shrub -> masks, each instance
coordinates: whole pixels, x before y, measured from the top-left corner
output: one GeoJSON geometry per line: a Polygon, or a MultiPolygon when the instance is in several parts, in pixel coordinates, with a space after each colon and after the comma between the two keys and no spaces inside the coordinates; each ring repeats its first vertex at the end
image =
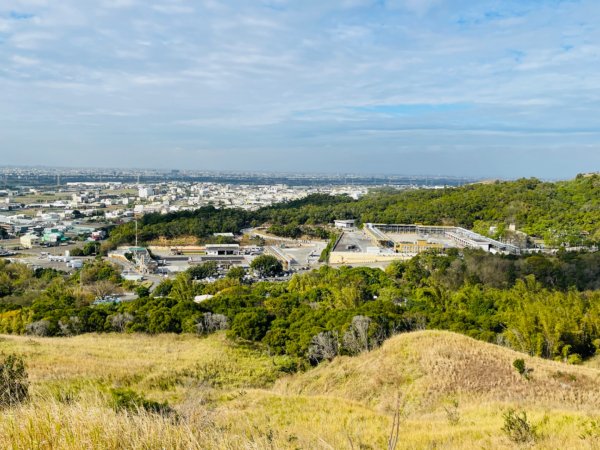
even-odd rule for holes
{"type": "Polygon", "coordinates": [[[352,321],[348,329],[342,339],[344,348],[349,354],[354,355],[358,354],[362,352],[371,350],[375,345],[375,344],[369,334],[369,329],[371,326],[372,320],[366,316],[357,315],[352,318],[352,321]]]}
{"type": "Polygon", "coordinates": [[[308,358],[311,363],[318,363],[323,360],[332,360],[339,354],[339,343],[337,331],[325,331],[318,334],[312,338],[308,351],[308,358]]]}
{"type": "Polygon", "coordinates": [[[202,317],[196,324],[196,332],[199,334],[209,334],[221,330],[225,330],[229,327],[228,320],[226,316],[221,314],[213,314],[207,311],[202,317]]]}
{"type": "Polygon", "coordinates": [[[451,425],[456,425],[459,423],[460,419],[459,405],[458,400],[455,399],[451,401],[449,406],[443,406],[446,413],[446,417],[448,421],[451,425]]]}
{"type": "Polygon", "coordinates": [[[111,327],[116,331],[121,332],[125,331],[127,324],[131,323],[134,319],[133,315],[126,313],[118,313],[109,317],[111,327]]]}
{"type": "Polygon", "coordinates": [[[162,403],[147,399],[130,389],[113,389],[110,391],[112,407],[116,411],[139,412],[143,410],[152,413],[163,415],[169,415],[174,412],[167,402],[162,403]]]}
{"type": "Polygon", "coordinates": [[[150,289],[146,286],[139,286],[135,288],[136,296],[137,294],[138,298],[145,298],[150,296],[150,289]]]}
{"type": "Polygon", "coordinates": [[[518,372],[518,373],[526,379],[529,379],[530,373],[534,370],[532,369],[527,367],[525,363],[524,359],[518,358],[520,359],[515,359],[513,362],[513,366],[518,372]]]}
{"type": "Polygon", "coordinates": [[[209,261],[202,264],[190,267],[187,271],[194,280],[199,280],[211,277],[214,277],[218,275],[218,267],[216,262],[212,261],[209,261]]]}
{"type": "Polygon", "coordinates": [[[259,341],[264,337],[268,330],[270,321],[267,311],[261,308],[248,308],[245,312],[241,312],[234,317],[229,335],[251,341],[259,341]]]}
{"type": "Polygon", "coordinates": [[[28,396],[28,391],[29,385],[28,376],[23,358],[15,354],[8,354],[0,364],[0,406],[8,406],[20,403],[26,400],[28,396]]]}
{"type": "Polygon", "coordinates": [[[26,325],[26,334],[36,336],[42,337],[50,335],[50,322],[46,320],[38,320],[40,321],[33,322],[26,325]]]}
{"type": "Polygon", "coordinates": [[[246,270],[243,267],[237,266],[229,269],[226,275],[227,278],[233,279],[242,280],[246,274],[246,270]]]}
{"type": "Polygon", "coordinates": [[[513,409],[509,409],[503,416],[504,420],[504,425],[502,430],[512,442],[523,444],[532,442],[536,440],[538,436],[536,426],[530,423],[528,419],[525,411],[518,412],[513,409]]]}
{"type": "Polygon", "coordinates": [[[526,367],[524,359],[515,359],[513,362],[513,367],[518,371],[520,375],[523,375],[525,373],[526,369],[526,367]]]}

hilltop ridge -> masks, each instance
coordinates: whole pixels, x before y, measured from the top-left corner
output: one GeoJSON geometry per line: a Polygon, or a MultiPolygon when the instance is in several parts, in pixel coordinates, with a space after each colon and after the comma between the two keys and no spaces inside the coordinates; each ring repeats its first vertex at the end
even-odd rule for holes
{"type": "Polygon", "coordinates": [[[419,411],[434,408],[448,396],[458,396],[466,401],[487,402],[515,402],[549,408],[594,409],[600,400],[600,392],[597,388],[600,378],[600,370],[528,356],[504,347],[479,341],[469,337],[447,331],[431,331],[427,330],[401,334],[389,339],[378,349],[353,357],[340,357],[302,374],[279,380],[275,387],[276,391],[287,394],[316,395],[328,395],[360,402],[381,411],[388,411],[394,407],[394,400],[399,392],[411,396],[419,411]],[[528,379],[520,375],[513,366],[513,361],[521,357],[532,371],[528,379]]]}

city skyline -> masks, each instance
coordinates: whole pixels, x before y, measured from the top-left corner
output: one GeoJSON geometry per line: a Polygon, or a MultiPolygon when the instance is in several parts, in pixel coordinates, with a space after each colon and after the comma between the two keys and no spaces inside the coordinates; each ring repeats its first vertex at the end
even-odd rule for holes
{"type": "Polygon", "coordinates": [[[283,1],[235,2],[162,0],[151,5],[135,0],[105,0],[84,5],[74,1],[19,0],[0,5],[0,142],[3,164],[87,167],[159,168],[218,171],[391,174],[515,178],[528,175],[547,179],[566,178],[600,169],[598,114],[599,33],[594,20],[600,16],[600,4],[588,0],[574,1],[544,0],[519,1],[407,0],[383,1],[349,0],[328,3],[283,1]]]}

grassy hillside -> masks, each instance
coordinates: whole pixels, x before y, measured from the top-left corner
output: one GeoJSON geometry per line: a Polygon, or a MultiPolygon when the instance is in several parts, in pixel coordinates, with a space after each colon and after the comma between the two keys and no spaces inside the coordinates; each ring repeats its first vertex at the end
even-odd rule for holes
{"type": "Polygon", "coordinates": [[[389,412],[393,410],[398,393],[408,396],[413,410],[421,412],[426,412],[439,407],[447,398],[460,397],[463,402],[522,402],[527,405],[545,408],[568,408],[593,411],[600,402],[600,371],[586,367],[569,365],[524,355],[503,347],[476,341],[465,336],[445,331],[422,331],[399,335],[386,341],[379,349],[353,357],[339,357],[304,374],[280,380],[276,385],[275,391],[287,394],[304,394],[333,396],[359,402],[380,411],[389,412]],[[528,380],[520,375],[512,365],[516,358],[524,358],[527,367],[533,369],[528,380]]]}
{"type": "Polygon", "coordinates": [[[18,352],[26,357],[31,383],[31,400],[24,405],[0,410],[0,448],[90,449],[134,448],[345,448],[386,449],[395,412],[400,411],[399,448],[515,448],[503,430],[503,415],[510,408],[527,411],[529,423],[538,426],[534,448],[593,448],[600,443],[598,412],[600,370],[525,357],[526,365],[533,369],[529,381],[518,374],[511,363],[524,355],[452,333],[424,331],[396,336],[374,351],[355,357],[341,357],[302,374],[284,375],[286,361],[229,344],[221,333],[207,338],[169,335],[86,335],[68,338],[35,338],[4,336],[0,342],[0,352],[18,352]],[[149,399],[168,402],[175,412],[163,416],[140,409],[116,410],[111,388],[130,388],[149,399]]]}

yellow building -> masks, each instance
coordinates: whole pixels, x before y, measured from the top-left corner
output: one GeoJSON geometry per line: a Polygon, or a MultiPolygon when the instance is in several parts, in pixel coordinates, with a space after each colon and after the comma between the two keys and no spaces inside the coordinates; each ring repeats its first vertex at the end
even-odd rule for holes
{"type": "Polygon", "coordinates": [[[416,241],[408,242],[396,242],[394,246],[395,252],[399,253],[403,253],[416,254],[431,250],[438,251],[442,251],[444,247],[442,243],[429,242],[425,239],[417,239],[416,241]]]}

